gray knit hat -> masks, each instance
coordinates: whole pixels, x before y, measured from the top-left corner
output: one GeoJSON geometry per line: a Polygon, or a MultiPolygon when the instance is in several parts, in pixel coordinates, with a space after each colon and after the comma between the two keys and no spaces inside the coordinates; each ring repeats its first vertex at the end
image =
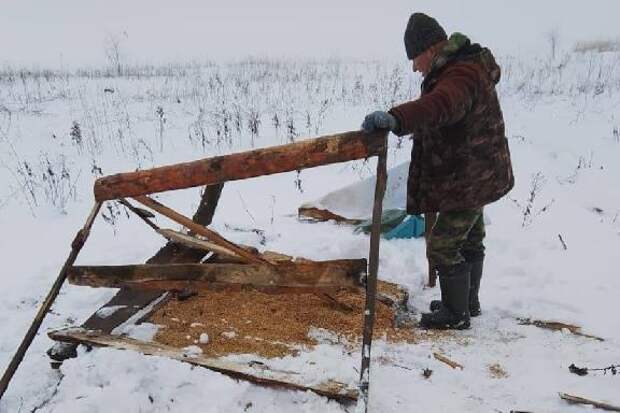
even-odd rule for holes
{"type": "Polygon", "coordinates": [[[423,13],[415,13],[410,16],[404,36],[404,40],[407,56],[411,60],[415,58],[424,52],[433,45],[439,42],[447,39],[447,34],[435,19],[423,13]]]}

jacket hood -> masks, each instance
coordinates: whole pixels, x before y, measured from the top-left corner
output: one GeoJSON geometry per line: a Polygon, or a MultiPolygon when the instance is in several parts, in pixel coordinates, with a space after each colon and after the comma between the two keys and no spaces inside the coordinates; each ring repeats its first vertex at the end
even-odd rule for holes
{"type": "Polygon", "coordinates": [[[479,64],[484,70],[495,84],[499,82],[501,75],[501,70],[492,53],[488,48],[484,47],[477,43],[473,44],[467,36],[458,32],[454,32],[449,38],[445,44],[437,54],[432,63],[431,73],[437,71],[452,62],[465,60],[468,61],[473,61],[479,64]]]}

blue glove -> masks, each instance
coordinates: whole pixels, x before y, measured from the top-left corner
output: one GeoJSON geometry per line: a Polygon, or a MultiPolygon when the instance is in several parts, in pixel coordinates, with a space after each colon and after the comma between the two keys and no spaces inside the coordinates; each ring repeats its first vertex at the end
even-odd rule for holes
{"type": "Polygon", "coordinates": [[[393,132],[396,132],[399,128],[399,123],[397,119],[392,115],[384,111],[376,111],[367,115],[362,123],[361,128],[367,133],[372,133],[380,129],[388,129],[393,132]]]}

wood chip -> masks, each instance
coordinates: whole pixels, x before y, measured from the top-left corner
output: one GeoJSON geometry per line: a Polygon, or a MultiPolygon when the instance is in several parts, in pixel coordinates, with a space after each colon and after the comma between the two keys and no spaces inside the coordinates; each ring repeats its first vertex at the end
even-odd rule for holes
{"type": "Polygon", "coordinates": [[[460,364],[456,362],[451,360],[445,356],[439,353],[435,352],[434,351],[433,355],[435,359],[446,364],[454,369],[458,368],[462,370],[463,370],[464,367],[460,364]]]}
{"type": "Polygon", "coordinates": [[[489,364],[488,369],[489,373],[492,378],[500,379],[505,378],[509,376],[508,374],[502,367],[499,363],[495,363],[490,365],[489,364]]]}

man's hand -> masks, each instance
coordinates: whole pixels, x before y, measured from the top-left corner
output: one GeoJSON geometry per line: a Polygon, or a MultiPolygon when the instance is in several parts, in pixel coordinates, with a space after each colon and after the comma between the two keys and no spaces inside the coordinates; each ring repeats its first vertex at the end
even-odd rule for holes
{"type": "Polygon", "coordinates": [[[367,115],[362,123],[361,128],[367,133],[372,133],[380,129],[388,129],[393,132],[397,132],[399,129],[399,124],[397,119],[392,115],[384,111],[376,111],[367,115]]]}

